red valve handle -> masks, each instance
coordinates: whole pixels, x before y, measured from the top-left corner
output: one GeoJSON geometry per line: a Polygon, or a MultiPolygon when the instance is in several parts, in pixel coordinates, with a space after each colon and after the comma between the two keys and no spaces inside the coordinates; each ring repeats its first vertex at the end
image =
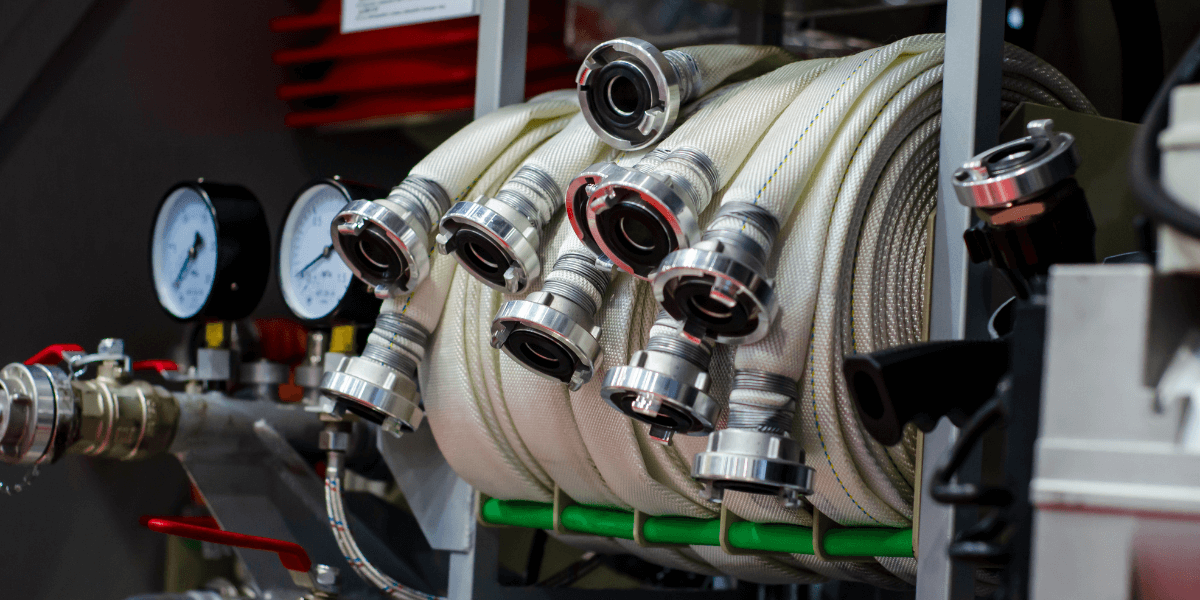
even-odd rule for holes
{"type": "Polygon", "coordinates": [[[305,550],[297,544],[275,539],[222,531],[212,517],[147,516],[140,517],[140,523],[153,531],[186,538],[237,547],[275,552],[286,569],[306,573],[312,569],[312,562],[305,550]]]}
{"type": "Polygon", "coordinates": [[[154,370],[162,374],[169,371],[179,371],[178,364],[174,361],[162,359],[150,359],[132,363],[131,369],[135,371],[154,370]]]}
{"type": "Polygon", "coordinates": [[[43,349],[23,363],[28,366],[37,364],[48,365],[56,365],[64,361],[63,352],[85,352],[81,346],[74,344],[53,344],[43,349]]]}

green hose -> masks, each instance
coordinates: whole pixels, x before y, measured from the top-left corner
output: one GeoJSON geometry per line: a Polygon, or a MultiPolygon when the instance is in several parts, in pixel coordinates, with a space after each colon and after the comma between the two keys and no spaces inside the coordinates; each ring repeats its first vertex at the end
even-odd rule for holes
{"type": "MultiPolygon", "coordinates": [[[[824,537],[825,555],[834,556],[913,557],[912,530],[869,527],[849,527],[830,530],[824,537]]],[[[750,551],[814,554],[811,528],[788,524],[736,522],[729,526],[728,541],[732,547],[750,551]]],[[[715,546],[720,546],[720,519],[704,519],[674,516],[658,516],[647,518],[642,531],[645,539],[649,543],[715,546]]],[[[564,507],[561,517],[561,525],[569,531],[630,540],[634,539],[634,514],[618,509],[577,505],[564,507]]],[[[553,506],[548,503],[487,498],[481,508],[482,521],[491,524],[547,529],[553,529],[553,506]]]]}

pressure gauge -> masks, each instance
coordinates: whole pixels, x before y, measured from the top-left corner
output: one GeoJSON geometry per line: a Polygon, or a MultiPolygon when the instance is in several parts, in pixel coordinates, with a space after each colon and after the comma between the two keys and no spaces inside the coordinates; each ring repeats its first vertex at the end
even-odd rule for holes
{"type": "Polygon", "coordinates": [[[281,231],[278,264],[280,287],[286,305],[297,318],[307,322],[328,325],[333,319],[358,322],[372,322],[377,315],[381,301],[368,291],[365,285],[356,279],[350,269],[335,250],[330,235],[330,227],[336,215],[350,202],[356,199],[385,197],[386,190],[343,181],[337,178],[319,178],[301,189],[288,211],[281,231]]]}
{"type": "Polygon", "coordinates": [[[249,316],[261,299],[270,269],[270,236],[263,209],[251,192],[240,186],[200,181],[177,184],[169,190],[160,205],[155,219],[150,248],[151,273],[158,300],[167,313],[179,320],[206,318],[233,320],[249,316]]]}

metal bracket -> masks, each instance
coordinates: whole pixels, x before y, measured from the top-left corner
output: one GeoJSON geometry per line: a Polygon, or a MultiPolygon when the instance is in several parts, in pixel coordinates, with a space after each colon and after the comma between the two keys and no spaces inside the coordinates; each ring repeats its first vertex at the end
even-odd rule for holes
{"type": "Polygon", "coordinates": [[[560,535],[578,534],[578,532],[574,532],[566,529],[562,524],[561,518],[562,512],[565,508],[576,504],[576,502],[564,493],[556,483],[553,492],[553,532],[560,535]]]}
{"type": "Polygon", "coordinates": [[[634,522],[633,535],[635,543],[640,547],[645,548],[675,548],[686,547],[686,544],[656,543],[647,541],[644,534],[644,527],[646,522],[652,515],[634,509],[634,522]]]}

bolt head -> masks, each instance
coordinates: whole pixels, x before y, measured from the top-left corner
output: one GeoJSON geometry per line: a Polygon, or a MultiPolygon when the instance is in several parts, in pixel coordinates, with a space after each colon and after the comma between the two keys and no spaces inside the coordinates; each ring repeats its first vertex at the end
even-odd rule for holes
{"type": "Polygon", "coordinates": [[[315,579],[317,583],[326,586],[331,586],[337,583],[339,572],[337,568],[327,565],[319,564],[315,566],[315,579]]]}
{"type": "Polygon", "coordinates": [[[99,354],[124,354],[124,341],[120,338],[106,338],[99,341],[97,352],[99,354]]]}

